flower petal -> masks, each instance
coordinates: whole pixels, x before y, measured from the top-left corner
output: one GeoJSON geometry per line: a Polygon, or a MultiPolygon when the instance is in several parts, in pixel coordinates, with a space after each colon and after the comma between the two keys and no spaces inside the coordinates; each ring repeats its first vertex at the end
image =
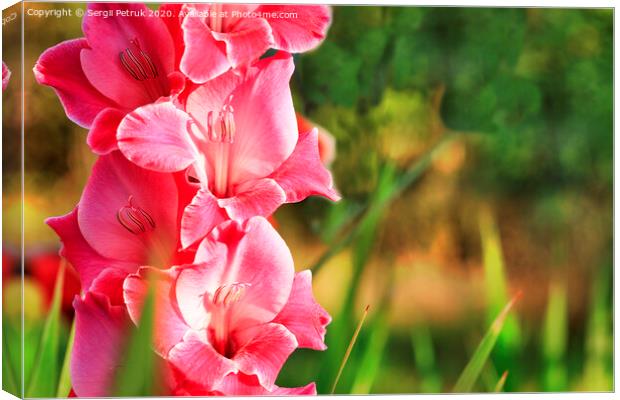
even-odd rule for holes
{"type": "Polygon", "coordinates": [[[273,322],[281,324],[294,334],[300,347],[318,350],[325,350],[327,347],[324,342],[326,327],[331,321],[331,317],[316,301],[312,293],[312,274],[310,270],[306,270],[296,274],[291,294],[287,303],[283,309],[274,320],[273,322]]]}
{"type": "Polygon", "coordinates": [[[239,370],[245,374],[250,375],[256,375],[261,385],[270,391],[276,388],[274,384],[280,370],[289,356],[297,347],[297,342],[294,335],[283,326],[275,323],[271,323],[262,325],[251,327],[237,333],[236,338],[239,343],[243,343],[242,347],[237,351],[233,359],[239,370]]]}
{"type": "Polygon", "coordinates": [[[7,87],[10,79],[11,73],[11,72],[7,66],[3,61],[2,64],[2,91],[6,90],[7,87]]]}
{"type": "Polygon", "coordinates": [[[312,49],[320,44],[325,37],[331,21],[331,10],[329,6],[323,5],[262,5],[256,10],[269,15],[282,15],[282,12],[292,16],[288,18],[279,17],[273,18],[266,18],[271,26],[275,43],[275,48],[283,50],[292,53],[301,53],[312,49]]]}
{"type": "Polygon", "coordinates": [[[98,113],[108,107],[118,107],[114,101],[106,97],[94,87],[90,83],[83,72],[80,60],[80,52],[89,47],[85,38],[68,40],[48,49],[42,53],[34,67],[35,77],[38,83],[52,87],[58,95],[68,117],[82,127],[89,128],[95,119],[98,113]]]}
{"type": "Polygon", "coordinates": [[[131,318],[135,325],[139,323],[144,301],[147,295],[149,281],[155,285],[155,328],[153,333],[154,349],[163,357],[167,357],[169,350],[182,341],[184,335],[189,328],[177,310],[173,285],[178,272],[174,269],[162,270],[149,267],[143,267],[135,274],[129,275],[122,284],[124,300],[131,318]]]}
{"type": "Polygon", "coordinates": [[[231,66],[226,56],[226,51],[225,44],[215,39],[209,27],[204,23],[203,18],[191,14],[191,12],[201,12],[208,8],[208,4],[197,4],[195,5],[185,5],[186,12],[188,13],[183,21],[182,26],[184,36],[185,50],[181,59],[180,66],[181,71],[193,81],[197,83],[204,83],[220,75],[229,70],[231,66]],[[210,55],[205,58],[205,54],[210,55]]]}
{"type": "Polygon", "coordinates": [[[219,206],[216,198],[206,189],[200,189],[184,211],[181,223],[181,242],[184,249],[205,237],[214,227],[228,219],[225,211],[219,206]]]}
{"type": "Polygon", "coordinates": [[[282,187],[286,194],[286,202],[291,203],[300,201],[311,195],[319,195],[324,196],[334,201],[338,201],[340,198],[339,194],[334,190],[331,175],[320,160],[318,142],[318,131],[316,128],[311,131],[299,135],[299,139],[293,154],[270,176],[282,187]]]}
{"type": "Polygon", "coordinates": [[[184,375],[186,380],[199,384],[208,390],[219,384],[224,377],[230,373],[238,372],[234,362],[219,354],[206,340],[200,333],[190,330],[186,334],[182,342],[178,344],[170,350],[168,358],[171,363],[184,375]]]}
{"type": "Polygon", "coordinates": [[[316,388],[314,382],[303,387],[293,388],[283,388],[275,386],[273,391],[266,390],[258,381],[256,375],[248,375],[241,373],[227,375],[220,385],[216,388],[216,392],[220,395],[229,396],[257,396],[274,395],[278,396],[295,395],[316,395],[316,388]]]}
{"type": "Polygon", "coordinates": [[[62,246],[59,254],[71,263],[78,273],[82,288],[86,291],[88,291],[93,281],[102,271],[110,267],[123,271],[132,272],[134,268],[134,264],[128,262],[110,259],[102,256],[93,249],[84,238],[78,224],[78,208],[76,207],[73,211],[64,216],[48,218],[45,222],[55,231],[62,241],[62,246]]]}
{"type": "Polygon", "coordinates": [[[167,95],[169,90],[165,77],[174,69],[174,44],[167,28],[161,19],[150,17],[148,8],[144,4],[130,3],[89,3],[87,13],[83,20],[83,30],[90,48],[82,50],[80,57],[84,72],[93,86],[108,97],[125,107],[131,109],[155,101],[154,95],[167,95]],[[161,88],[157,89],[158,93],[149,93],[143,82],[133,78],[120,61],[119,55],[131,46],[131,41],[137,42],[140,48],[150,59],[158,72],[161,88]],[[112,13],[113,15],[105,18],[95,13],[112,13]],[[120,16],[118,11],[132,15],[120,16]]]}
{"type": "Polygon", "coordinates": [[[109,153],[118,148],[116,136],[118,126],[126,114],[126,112],[115,108],[106,108],[97,115],[87,136],[87,143],[92,150],[97,154],[101,155],[109,153]]]}
{"type": "Polygon", "coordinates": [[[128,161],[117,151],[101,157],[96,162],[83,193],[78,211],[78,221],[80,229],[89,245],[104,257],[132,262],[137,266],[142,265],[168,266],[171,258],[177,251],[178,233],[177,220],[178,200],[176,186],[173,175],[154,172],[143,169],[128,161]],[[127,210],[130,206],[134,208],[134,212],[146,214],[152,220],[152,224],[143,221],[144,228],[142,232],[128,220],[129,227],[125,226],[119,218],[119,211],[127,210]]]}
{"type": "Polygon", "coordinates": [[[144,106],[127,115],[119,125],[117,137],[119,148],[126,157],[136,164],[144,168],[160,172],[172,172],[184,170],[195,161],[195,153],[192,149],[191,140],[188,129],[191,118],[186,113],[176,108],[171,102],[164,102],[144,106]]]}
{"type": "Polygon", "coordinates": [[[225,33],[219,32],[211,32],[214,38],[226,43],[226,53],[232,68],[237,68],[257,60],[268,50],[273,46],[274,41],[270,26],[264,18],[247,18],[239,21],[234,27],[234,31],[225,33]]]}
{"type": "Polygon", "coordinates": [[[279,53],[271,57],[259,61],[248,72],[246,81],[234,90],[231,104],[233,108],[236,127],[234,141],[230,146],[230,160],[229,181],[232,186],[248,180],[263,178],[269,175],[292,154],[298,139],[297,126],[289,84],[294,68],[292,57],[287,54],[279,53]]]}
{"type": "Polygon", "coordinates": [[[112,395],[111,390],[116,371],[120,366],[122,349],[131,323],[123,307],[117,306],[111,306],[108,298],[100,294],[94,293],[86,293],[84,299],[76,298],[74,302],[74,307],[76,311],[76,331],[74,345],[71,357],[71,379],[74,391],[80,397],[102,397],[112,395]]]}
{"type": "MultiPolygon", "coordinates": [[[[214,266],[213,257],[224,257],[225,262],[212,267],[200,269],[203,292],[212,297],[215,292],[220,286],[241,283],[249,285],[244,294],[236,303],[229,305],[227,312],[230,331],[238,330],[255,325],[270,322],[283,308],[290,294],[294,277],[294,266],[292,256],[286,244],[267,220],[261,217],[255,217],[243,222],[229,221],[217,227],[200,245],[196,254],[196,263],[207,263],[214,266]],[[226,248],[226,256],[222,256],[218,247],[226,248]]],[[[184,275],[187,271],[181,271],[176,285],[179,292],[183,286],[189,286],[188,282],[199,279],[194,275],[184,275]]]]}
{"type": "Polygon", "coordinates": [[[90,292],[95,292],[104,295],[109,298],[111,305],[116,306],[125,306],[123,295],[123,283],[125,279],[135,268],[134,266],[131,272],[117,269],[115,268],[108,268],[102,271],[94,280],[90,288],[90,292]]]}
{"type": "Polygon", "coordinates": [[[240,220],[245,220],[255,216],[261,216],[268,217],[282,204],[286,201],[286,195],[282,188],[272,179],[260,179],[253,181],[245,182],[237,188],[238,192],[235,196],[223,199],[216,199],[219,206],[226,209],[227,214],[233,219],[240,220]]]}

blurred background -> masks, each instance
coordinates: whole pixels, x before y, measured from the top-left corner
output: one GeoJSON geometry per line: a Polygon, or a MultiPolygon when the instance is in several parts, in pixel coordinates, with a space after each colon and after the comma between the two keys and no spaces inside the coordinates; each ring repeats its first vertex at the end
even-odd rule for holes
{"type": "MultiPolygon", "coordinates": [[[[274,215],[279,231],[290,246],[298,270],[313,268],[315,297],[332,315],[325,352],[297,350],[285,365],[277,384],[294,387],[316,380],[319,393],[329,393],[365,307],[370,309],[334,393],[404,393],[468,391],[613,391],[612,313],[613,61],[612,54],[613,9],[358,7],[334,6],[333,24],[323,45],[315,51],[297,56],[292,86],[297,112],[310,123],[322,127],[325,148],[342,201],[336,204],[313,198],[299,204],[284,206],[274,215]],[[454,386],[468,363],[476,362],[477,348],[495,318],[515,294],[522,293],[506,319],[488,360],[483,358],[480,375],[471,386],[454,386]]],[[[31,70],[42,51],[62,41],[82,36],[79,17],[39,18],[26,16],[24,29],[25,145],[24,233],[25,255],[25,367],[27,380],[41,342],[60,260],[58,239],[43,222],[45,218],[67,213],[76,205],[95,158],[85,143],[86,131],[67,119],[53,89],[37,85],[31,70]]],[[[6,297],[19,292],[20,143],[19,130],[19,30],[3,29],[3,59],[15,74],[3,96],[3,256],[4,324],[9,328],[19,314],[18,303],[6,297]]],[[[58,350],[52,355],[60,375],[72,316],[70,301],[80,287],[72,267],[67,265],[58,350]]],[[[83,4],[25,3],[26,9],[83,8],[83,4]]]]}

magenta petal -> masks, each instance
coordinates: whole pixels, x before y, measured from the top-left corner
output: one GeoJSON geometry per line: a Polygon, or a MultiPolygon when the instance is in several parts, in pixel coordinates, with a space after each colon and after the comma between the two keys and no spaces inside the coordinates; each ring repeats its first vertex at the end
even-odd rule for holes
{"type": "Polygon", "coordinates": [[[293,153],[271,177],[283,188],[286,193],[286,202],[291,203],[300,201],[311,195],[319,195],[324,196],[334,201],[340,200],[340,196],[333,188],[332,178],[330,173],[321,162],[319,154],[318,135],[318,131],[315,127],[311,132],[300,134],[298,142],[293,153]]]}
{"type": "Polygon", "coordinates": [[[274,389],[274,384],[280,370],[289,356],[297,347],[297,342],[293,334],[280,324],[272,323],[251,327],[237,333],[236,336],[239,343],[243,343],[242,347],[237,351],[233,359],[241,372],[248,375],[256,375],[261,385],[270,391],[274,389]]]}
{"type": "Polygon", "coordinates": [[[254,216],[269,216],[282,204],[286,201],[286,195],[282,188],[272,179],[261,179],[247,182],[237,187],[238,193],[233,197],[217,200],[218,204],[225,209],[230,218],[237,220],[243,220],[248,219],[254,216]]]}
{"type": "Polygon", "coordinates": [[[230,320],[229,327],[231,331],[269,322],[281,311],[289,297],[294,277],[294,266],[292,256],[285,242],[266,219],[258,216],[244,222],[228,221],[219,226],[201,243],[196,254],[196,263],[206,263],[213,266],[195,271],[203,277],[199,279],[196,274],[186,275],[186,270],[180,273],[177,286],[178,291],[196,281],[204,282],[202,290],[212,296],[220,286],[240,283],[249,285],[242,298],[227,310],[230,320]],[[225,263],[216,263],[212,261],[214,257],[224,257],[225,263]],[[219,248],[227,249],[228,255],[221,255],[219,248]]]}
{"type": "Polygon", "coordinates": [[[106,97],[90,84],[83,71],[80,59],[80,52],[89,47],[85,38],[66,41],[48,49],[40,56],[34,68],[35,77],[38,83],[53,87],[59,97],[67,115],[71,120],[83,127],[89,128],[99,112],[108,107],[118,107],[113,101],[106,97]]]}
{"type": "Polygon", "coordinates": [[[164,271],[149,267],[143,267],[135,274],[129,275],[122,285],[125,303],[132,320],[135,324],[139,324],[144,301],[147,295],[149,282],[155,283],[155,326],[153,337],[155,350],[163,357],[167,356],[171,348],[182,341],[184,334],[189,328],[177,311],[175,306],[173,285],[177,274],[176,270],[172,269],[164,271]]]}
{"type": "Polygon", "coordinates": [[[149,17],[149,10],[144,4],[130,3],[88,3],[88,12],[83,20],[83,30],[90,48],[82,51],[80,57],[84,72],[93,86],[108,97],[115,100],[119,104],[130,109],[153,102],[160,96],[168,95],[166,76],[174,69],[174,45],[169,31],[161,19],[149,17]],[[147,54],[157,71],[159,76],[156,87],[147,90],[143,82],[133,78],[120,61],[119,55],[132,46],[131,41],[137,42],[141,51],[147,54]],[[115,15],[106,18],[89,14],[91,12],[111,12],[115,15]],[[134,15],[120,16],[117,11],[134,13],[134,15]],[[137,16],[136,13],[144,13],[144,16],[137,16]]]}
{"type": "Polygon", "coordinates": [[[294,69],[293,59],[289,54],[280,53],[259,61],[248,72],[246,81],[239,86],[233,93],[231,104],[233,108],[236,127],[234,141],[230,146],[229,182],[233,186],[248,180],[264,178],[275,171],[293,152],[298,137],[297,124],[289,85],[289,81],[294,69]]]}
{"type": "Polygon", "coordinates": [[[316,387],[313,382],[303,387],[293,388],[283,388],[275,386],[272,391],[266,390],[258,381],[255,375],[248,375],[241,373],[227,375],[217,388],[216,391],[226,396],[267,396],[271,395],[282,396],[307,395],[316,395],[316,387]]]}
{"type": "Polygon", "coordinates": [[[76,330],[73,350],[71,356],[71,379],[74,391],[80,397],[100,397],[112,395],[112,387],[116,372],[120,366],[123,346],[131,323],[123,307],[110,305],[108,298],[100,294],[94,293],[86,293],[83,300],[76,297],[74,304],[76,315],[76,330]]]}
{"type": "MultiPolygon", "coordinates": [[[[201,18],[191,15],[187,15],[182,23],[185,45],[185,50],[181,59],[180,66],[181,71],[193,81],[197,83],[203,83],[220,75],[229,70],[231,66],[226,56],[226,49],[224,43],[216,40],[213,36],[211,31],[201,18]],[[208,54],[208,58],[204,56],[208,54]]],[[[193,9],[202,10],[208,5],[196,5],[192,7],[186,6],[189,10],[193,9]]]]}
{"type": "Polygon", "coordinates": [[[10,79],[11,73],[11,72],[7,66],[3,61],[2,64],[2,91],[6,90],[7,87],[10,79]]]}
{"type": "Polygon", "coordinates": [[[89,291],[102,294],[109,298],[111,304],[115,306],[125,306],[123,294],[123,283],[125,279],[135,268],[134,266],[131,272],[114,268],[108,268],[102,271],[93,281],[89,291]]]}
{"type": "Polygon", "coordinates": [[[186,168],[194,162],[195,156],[191,146],[192,142],[188,131],[188,127],[191,120],[189,115],[177,109],[170,101],[156,104],[152,104],[139,108],[125,117],[119,126],[117,136],[119,148],[126,157],[141,167],[160,172],[171,172],[180,171],[186,168]]]}
{"type": "Polygon", "coordinates": [[[118,126],[126,114],[126,112],[115,108],[106,108],[97,115],[87,136],[87,143],[92,150],[97,154],[102,155],[117,149],[117,143],[116,134],[118,126]]]}
{"type": "Polygon", "coordinates": [[[298,53],[308,51],[319,45],[325,37],[331,21],[331,10],[329,6],[323,5],[261,5],[257,11],[263,12],[267,15],[279,15],[274,13],[296,13],[296,18],[266,18],[272,29],[276,48],[293,53],[298,53]]]}
{"type": "Polygon", "coordinates": [[[210,390],[221,382],[224,377],[230,373],[238,372],[233,360],[228,359],[221,355],[207,342],[205,337],[200,333],[190,330],[186,334],[182,342],[178,344],[170,350],[168,360],[180,371],[184,374],[185,378],[195,383],[202,385],[206,390],[210,390]]]}
{"type": "Polygon", "coordinates": [[[274,320],[273,322],[281,324],[294,334],[300,347],[318,350],[324,350],[327,348],[324,342],[326,327],[331,321],[331,317],[316,301],[312,293],[312,276],[311,271],[306,270],[296,274],[291,294],[287,303],[283,309],[274,320]]]}
{"type": "Polygon", "coordinates": [[[239,21],[234,27],[234,31],[225,33],[217,32],[211,32],[214,38],[226,43],[226,50],[228,59],[233,68],[248,64],[258,59],[268,50],[273,46],[274,42],[270,26],[265,19],[259,18],[247,18],[239,21]]]}
{"type": "Polygon", "coordinates": [[[78,211],[78,222],[85,239],[97,252],[105,257],[132,262],[136,265],[150,265],[167,266],[172,256],[177,250],[177,221],[178,199],[176,185],[173,175],[154,172],[140,168],[123,157],[121,153],[117,151],[100,157],[95,164],[81,199],[78,211]],[[141,213],[143,231],[129,220],[123,225],[119,219],[119,213],[131,207],[135,208],[133,214],[141,213]],[[151,219],[150,224],[144,215],[151,219]]]}
{"type": "Polygon", "coordinates": [[[186,248],[203,238],[216,226],[227,219],[225,211],[219,206],[216,198],[206,189],[200,189],[184,211],[181,223],[181,241],[183,248],[186,248]]]}
{"type": "Polygon", "coordinates": [[[78,208],[75,208],[72,212],[64,216],[48,218],[45,222],[55,231],[62,241],[62,247],[60,251],[60,255],[66,258],[74,267],[78,273],[83,291],[87,291],[91,286],[94,279],[105,269],[111,267],[124,271],[131,272],[135,266],[131,263],[105,258],[95,251],[87,242],[81,232],[78,223],[78,208]]]}

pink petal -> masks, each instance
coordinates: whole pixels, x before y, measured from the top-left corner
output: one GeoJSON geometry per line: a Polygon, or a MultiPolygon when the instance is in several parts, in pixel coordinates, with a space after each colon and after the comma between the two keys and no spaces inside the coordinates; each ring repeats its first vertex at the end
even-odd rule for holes
{"type": "Polygon", "coordinates": [[[105,258],[95,251],[86,241],[83,236],[78,224],[78,207],[71,212],[64,216],[48,218],[45,222],[55,231],[62,241],[62,246],[60,251],[60,255],[66,258],[74,267],[78,273],[82,287],[86,291],[88,291],[94,279],[104,270],[109,267],[113,267],[119,270],[130,272],[135,268],[134,264],[122,261],[105,258]]]}
{"type": "Polygon", "coordinates": [[[123,346],[131,323],[122,306],[111,306],[107,297],[96,293],[86,293],[83,300],[76,297],[74,305],[76,312],[76,331],[74,345],[71,357],[71,379],[74,391],[80,397],[97,397],[110,396],[115,374],[120,366],[123,346]]]}
{"type": "Polygon", "coordinates": [[[98,113],[108,107],[118,107],[114,101],[106,97],[94,87],[90,83],[83,72],[80,60],[80,52],[89,47],[86,39],[78,39],[65,41],[44,51],[35,64],[34,71],[35,77],[38,83],[52,87],[59,97],[67,115],[71,120],[83,127],[89,128],[93,122],[98,113]]]}
{"type": "Polygon", "coordinates": [[[183,170],[193,163],[195,159],[195,153],[192,149],[192,142],[188,132],[190,118],[186,113],[176,108],[170,101],[141,107],[127,115],[119,125],[117,137],[119,148],[127,158],[141,167],[160,172],[173,172],[183,170]]]}
{"type": "Polygon", "coordinates": [[[251,181],[244,183],[237,188],[238,193],[234,197],[216,200],[220,207],[225,208],[227,213],[232,219],[241,220],[249,219],[254,216],[262,216],[267,217],[273,213],[278,207],[286,201],[286,195],[282,188],[272,179],[258,179],[260,180],[251,181]]]}
{"type": "Polygon", "coordinates": [[[2,91],[6,90],[7,87],[10,79],[11,73],[11,72],[7,66],[3,61],[2,64],[2,91]]]}
{"type": "Polygon", "coordinates": [[[257,396],[274,395],[278,396],[293,395],[316,395],[316,388],[314,382],[303,387],[295,388],[283,388],[275,386],[272,392],[267,390],[258,382],[256,375],[246,375],[241,373],[227,375],[216,390],[219,395],[230,396],[257,396]]]}
{"type": "Polygon", "coordinates": [[[261,217],[255,217],[244,222],[228,221],[219,226],[201,243],[196,254],[196,263],[217,264],[212,261],[214,256],[223,257],[227,261],[211,268],[202,268],[192,274],[184,275],[187,271],[181,271],[177,284],[178,292],[189,286],[188,282],[199,280],[202,284],[202,291],[212,297],[219,286],[237,283],[249,284],[242,298],[234,304],[230,305],[227,313],[230,319],[229,327],[232,331],[271,321],[281,311],[289,297],[294,277],[294,268],[292,256],[286,244],[267,220],[261,217]],[[225,246],[227,253],[225,257],[214,249],[225,246]],[[196,275],[203,275],[199,279],[196,275]]]}
{"type": "Polygon", "coordinates": [[[297,126],[289,84],[294,68],[292,57],[282,52],[274,56],[261,60],[248,72],[246,81],[233,92],[232,106],[234,110],[236,129],[234,140],[230,147],[230,160],[229,181],[232,186],[248,180],[263,178],[269,175],[290,156],[294,149],[298,139],[297,126]]]}
{"type": "Polygon", "coordinates": [[[131,271],[127,271],[114,268],[108,268],[102,271],[93,281],[89,291],[105,295],[109,299],[111,304],[115,306],[125,306],[125,303],[123,295],[123,283],[125,279],[135,268],[134,266],[131,271]]]}
{"type": "Polygon", "coordinates": [[[273,46],[274,42],[270,26],[265,19],[259,18],[248,18],[240,21],[235,25],[233,31],[224,33],[220,32],[211,32],[214,38],[226,43],[226,51],[228,59],[233,68],[248,64],[259,59],[263,54],[273,46]]]}
{"type": "Polygon", "coordinates": [[[115,108],[106,108],[97,115],[87,136],[87,143],[92,150],[97,154],[102,155],[117,149],[117,144],[116,133],[118,126],[126,114],[126,112],[115,108]]]}
{"type": "Polygon", "coordinates": [[[273,322],[281,324],[294,334],[300,347],[305,348],[310,348],[316,350],[325,350],[327,347],[324,342],[326,327],[331,321],[331,317],[316,301],[312,293],[312,274],[310,270],[306,270],[296,274],[294,281],[292,290],[288,302],[273,322]]]}
{"type": "Polygon", "coordinates": [[[154,172],[143,169],[128,161],[118,151],[99,158],[94,167],[84,190],[78,211],[78,222],[84,237],[91,247],[104,257],[132,262],[136,265],[150,265],[167,266],[177,249],[177,214],[178,200],[176,186],[173,175],[154,172]],[[153,222],[154,227],[144,221],[145,232],[141,232],[136,228],[133,232],[122,225],[117,213],[128,208],[130,201],[132,206],[147,214],[153,222]]]}
{"type": "Polygon", "coordinates": [[[214,227],[228,219],[225,211],[219,206],[216,198],[206,189],[200,189],[184,211],[181,223],[181,241],[183,248],[187,248],[207,235],[214,227]]]}
{"type": "Polygon", "coordinates": [[[261,385],[270,391],[275,388],[274,384],[280,370],[289,356],[297,347],[297,342],[294,335],[283,326],[275,323],[271,323],[252,327],[237,333],[236,337],[239,343],[243,343],[242,347],[237,351],[233,359],[241,372],[248,375],[256,375],[261,385]]]}
{"type": "Polygon", "coordinates": [[[185,46],[183,38],[183,33],[181,25],[183,20],[181,13],[183,7],[183,3],[166,3],[159,6],[160,15],[162,20],[167,27],[174,44],[175,52],[175,69],[178,69],[185,46]]]}
{"type": "Polygon", "coordinates": [[[87,13],[83,20],[83,30],[91,49],[83,49],[80,57],[84,72],[93,86],[108,97],[127,108],[131,109],[155,101],[156,97],[146,89],[144,83],[133,78],[123,67],[119,55],[130,46],[130,41],[137,40],[140,48],[151,59],[159,74],[159,84],[161,88],[156,91],[157,96],[166,96],[169,91],[165,77],[174,69],[174,46],[170,33],[161,19],[150,17],[148,8],[144,4],[130,3],[89,3],[87,13]],[[131,15],[127,16],[118,16],[116,11],[138,13],[144,13],[144,16],[131,15]],[[90,14],[98,12],[110,12],[115,14],[107,18],[90,14]]]}
{"type": "MultiPolygon", "coordinates": [[[[180,66],[181,71],[193,81],[197,83],[203,83],[220,75],[229,70],[231,66],[226,56],[225,43],[215,40],[209,27],[204,23],[203,18],[188,14],[185,18],[182,25],[184,36],[185,50],[181,59],[180,66]],[[210,55],[205,58],[205,54],[210,55]]],[[[209,6],[205,4],[197,5],[185,5],[186,12],[190,12],[191,10],[204,11],[206,6],[207,10],[209,6]]]]}
{"type": "Polygon", "coordinates": [[[139,324],[143,305],[147,295],[149,282],[155,284],[155,326],[153,337],[155,350],[163,357],[167,357],[169,350],[182,341],[184,335],[189,328],[182,318],[177,310],[173,286],[177,273],[174,269],[164,271],[149,267],[143,267],[135,274],[129,275],[122,284],[123,296],[130,316],[135,325],[139,324]]]}
{"type": "Polygon", "coordinates": [[[271,177],[281,186],[286,193],[286,202],[291,203],[300,201],[311,195],[319,195],[324,196],[334,201],[338,201],[341,198],[333,188],[332,178],[330,173],[320,160],[318,142],[318,132],[316,128],[310,132],[299,135],[299,140],[293,153],[276,171],[271,177]]]}
{"type": "Polygon", "coordinates": [[[209,390],[218,385],[227,374],[237,372],[237,368],[232,360],[228,359],[221,355],[207,342],[203,334],[190,330],[185,336],[182,342],[178,344],[170,350],[168,359],[178,370],[182,372],[187,380],[198,384],[209,390]]]}
{"type": "Polygon", "coordinates": [[[312,49],[320,44],[325,37],[331,21],[331,10],[329,6],[323,5],[262,5],[256,10],[267,14],[268,16],[272,13],[289,13],[289,15],[296,14],[296,17],[286,18],[266,18],[271,26],[275,43],[275,48],[283,50],[292,53],[301,53],[312,49]]]}

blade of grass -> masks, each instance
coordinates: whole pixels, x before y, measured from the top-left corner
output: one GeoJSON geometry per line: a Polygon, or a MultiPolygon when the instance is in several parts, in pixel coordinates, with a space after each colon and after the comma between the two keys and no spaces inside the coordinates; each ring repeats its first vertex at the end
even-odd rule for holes
{"type": "Polygon", "coordinates": [[[567,295],[565,285],[555,281],[550,284],[549,295],[546,312],[543,334],[543,347],[542,351],[544,359],[544,373],[543,386],[546,391],[561,391],[566,390],[567,380],[567,373],[564,361],[568,331],[567,320],[567,295]]]}
{"type": "Polygon", "coordinates": [[[69,394],[71,389],[70,368],[70,362],[73,345],[75,334],[75,318],[72,323],[70,332],[67,344],[66,349],[64,360],[57,387],[56,397],[61,398],[67,397],[69,394]]]}
{"type": "Polygon", "coordinates": [[[494,392],[499,393],[503,391],[504,386],[506,382],[509,371],[507,369],[502,375],[497,383],[497,384],[495,387],[494,392]]]}
{"type": "Polygon", "coordinates": [[[114,390],[114,397],[130,397],[151,396],[155,394],[157,390],[156,386],[157,382],[156,375],[156,364],[155,354],[151,347],[152,339],[152,334],[154,327],[155,295],[154,282],[150,282],[146,298],[143,306],[139,324],[129,337],[123,362],[116,375],[114,390]]]}
{"type": "Polygon", "coordinates": [[[38,347],[37,354],[31,377],[25,397],[55,397],[59,371],[60,323],[60,312],[66,265],[66,261],[62,258],[58,271],[51,305],[45,323],[41,340],[38,347]]]}
{"type": "Polygon", "coordinates": [[[354,333],[347,349],[340,365],[340,367],[331,389],[330,394],[334,394],[336,388],[346,364],[360,332],[364,322],[367,316],[369,308],[369,305],[367,305],[362,316],[358,325],[354,333]]]}
{"type": "Polygon", "coordinates": [[[590,316],[587,322],[585,350],[586,358],[583,379],[583,390],[592,391],[613,391],[613,332],[612,321],[613,313],[610,309],[612,302],[612,263],[601,267],[593,280],[590,309],[590,316]]]}
{"type": "Polygon", "coordinates": [[[375,380],[379,371],[382,358],[387,342],[389,330],[385,311],[382,311],[374,320],[369,342],[365,349],[364,355],[357,369],[357,373],[354,381],[351,394],[369,394],[375,380]]]}
{"type": "Polygon", "coordinates": [[[18,385],[15,372],[12,365],[13,363],[10,356],[10,347],[8,344],[8,334],[7,330],[11,328],[8,325],[8,321],[4,319],[2,329],[2,389],[18,397],[18,385]]]}
{"type": "Polygon", "coordinates": [[[414,358],[416,369],[419,372],[421,380],[421,392],[426,393],[439,393],[441,390],[441,379],[435,363],[435,353],[433,345],[431,333],[425,325],[413,328],[411,337],[414,354],[414,358]]]}
{"type": "MultiPolygon", "coordinates": [[[[491,211],[487,208],[483,208],[480,213],[479,220],[483,258],[485,293],[487,305],[487,323],[491,323],[496,316],[508,301],[508,287],[501,241],[498,228],[491,211]]],[[[516,359],[521,345],[521,331],[517,319],[514,315],[509,315],[506,320],[503,330],[498,339],[493,356],[493,362],[499,371],[511,368],[513,376],[518,376],[518,370],[513,369],[517,363],[516,359]]],[[[498,377],[494,377],[489,390],[495,383],[498,377]]]]}
{"type": "Polygon", "coordinates": [[[478,378],[501,332],[509,312],[521,295],[521,291],[513,297],[499,314],[493,322],[478,346],[475,352],[458,379],[452,392],[459,393],[469,392],[478,378]]]}

